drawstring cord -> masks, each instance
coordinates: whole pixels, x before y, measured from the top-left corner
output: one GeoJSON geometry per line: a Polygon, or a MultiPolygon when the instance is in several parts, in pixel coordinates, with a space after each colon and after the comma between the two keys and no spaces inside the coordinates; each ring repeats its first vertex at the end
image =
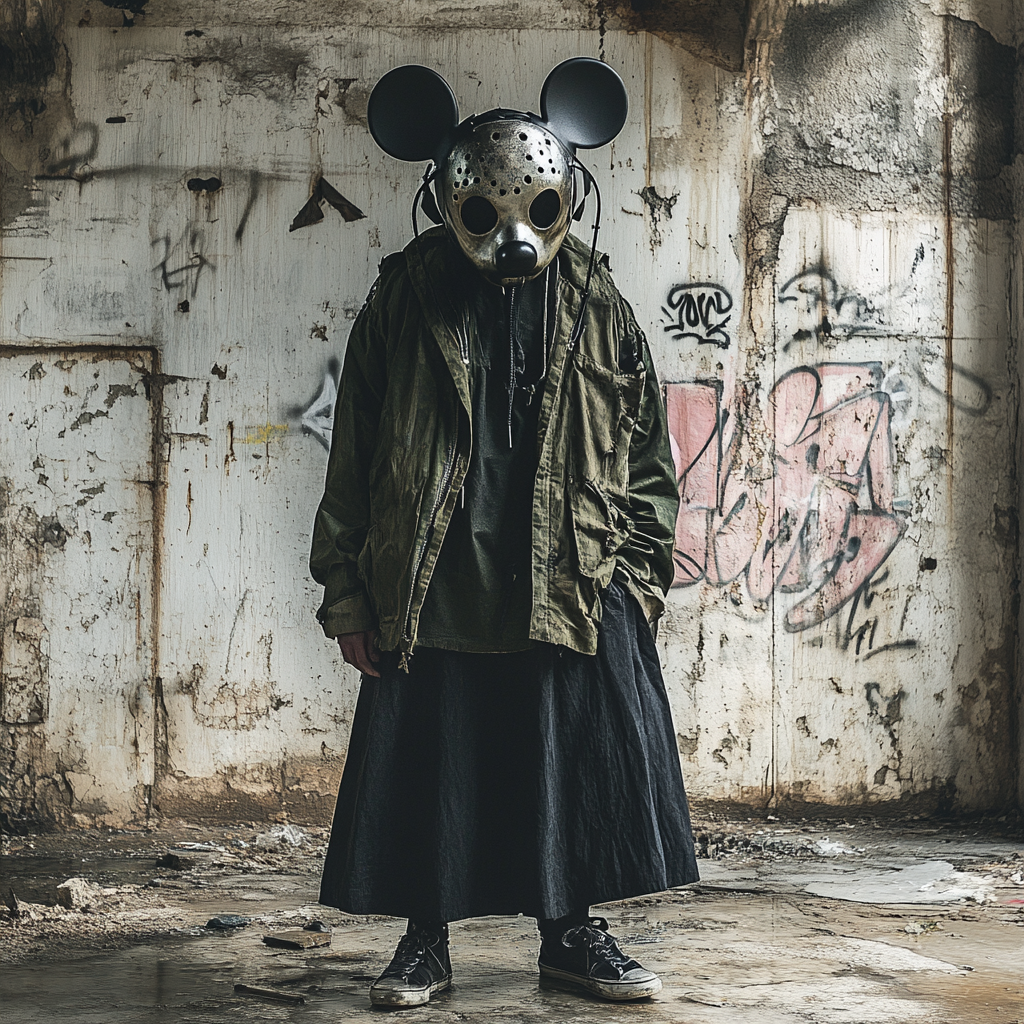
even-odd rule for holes
{"type": "Polygon", "coordinates": [[[508,328],[509,352],[508,410],[507,421],[509,449],[513,449],[513,432],[512,423],[514,396],[516,384],[515,346],[517,330],[514,319],[515,311],[516,286],[502,289],[506,300],[506,315],[508,328]]]}

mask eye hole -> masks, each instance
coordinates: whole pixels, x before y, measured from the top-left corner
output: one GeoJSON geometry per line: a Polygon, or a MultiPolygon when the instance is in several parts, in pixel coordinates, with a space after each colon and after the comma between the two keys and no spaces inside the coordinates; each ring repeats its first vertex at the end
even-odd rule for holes
{"type": "Polygon", "coordinates": [[[492,204],[485,198],[481,196],[472,196],[463,203],[460,210],[460,214],[464,225],[472,234],[483,235],[490,231],[496,226],[498,218],[497,212],[492,204]]]}
{"type": "Polygon", "coordinates": [[[561,200],[557,191],[549,188],[542,191],[531,203],[529,214],[530,219],[534,226],[540,229],[546,229],[552,226],[558,217],[561,209],[561,200]]]}

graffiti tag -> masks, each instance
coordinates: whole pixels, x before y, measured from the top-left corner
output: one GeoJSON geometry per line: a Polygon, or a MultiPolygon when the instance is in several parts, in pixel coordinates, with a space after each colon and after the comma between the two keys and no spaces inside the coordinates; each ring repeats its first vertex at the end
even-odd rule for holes
{"type": "Polygon", "coordinates": [[[688,586],[704,580],[721,587],[743,578],[750,597],[763,603],[774,591],[796,595],[783,620],[788,632],[802,631],[824,622],[861,592],[894,549],[906,529],[905,515],[895,507],[890,396],[878,388],[882,378],[880,363],[848,363],[799,367],[779,378],[769,396],[769,414],[766,418],[747,394],[740,395],[735,416],[721,409],[721,385],[697,382],[666,385],[670,433],[681,502],[676,531],[674,586],[688,586]]]}
{"type": "Polygon", "coordinates": [[[287,410],[287,416],[292,419],[298,418],[301,432],[313,436],[328,452],[331,445],[335,406],[337,398],[340,367],[337,359],[332,358],[327,365],[319,392],[306,406],[297,406],[287,410]]]}
{"type": "Polygon", "coordinates": [[[788,351],[793,344],[812,341],[821,345],[830,346],[858,335],[877,333],[880,329],[880,313],[866,297],[842,287],[836,278],[822,263],[806,268],[786,281],[779,290],[779,303],[790,306],[796,322],[791,336],[783,345],[783,352],[788,351]]]}
{"type": "Polygon", "coordinates": [[[153,269],[160,272],[161,283],[166,291],[190,289],[189,294],[195,298],[200,277],[206,267],[215,272],[215,265],[200,252],[205,242],[203,229],[190,225],[173,245],[169,233],[155,239],[150,243],[154,246],[163,245],[163,259],[153,269]]]}
{"type": "Polygon", "coordinates": [[[669,322],[662,328],[676,340],[693,339],[699,344],[710,344],[726,350],[731,345],[731,337],[726,329],[731,319],[732,298],[728,291],[720,285],[708,282],[701,282],[675,286],[669,293],[666,306],[661,310],[669,322]]]}

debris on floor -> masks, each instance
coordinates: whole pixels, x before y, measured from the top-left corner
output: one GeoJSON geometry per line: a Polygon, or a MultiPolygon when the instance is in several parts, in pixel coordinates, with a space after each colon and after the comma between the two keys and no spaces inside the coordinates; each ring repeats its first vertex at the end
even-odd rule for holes
{"type": "Polygon", "coordinates": [[[271,1001],[302,1005],[306,1002],[306,998],[300,995],[282,992],[272,989],[264,988],[242,984],[234,984],[234,991],[238,993],[271,1000],[271,1001]]]}
{"type": "Polygon", "coordinates": [[[263,943],[271,947],[291,949],[306,949],[331,945],[331,933],[301,929],[294,929],[275,933],[265,934],[262,939],[263,943]]]}
{"type": "MultiPolygon", "coordinates": [[[[553,1020],[632,1024],[641,1011],[649,1024],[920,1024],[968,1020],[975,1024],[1024,1022],[1024,986],[1019,967],[1024,931],[1024,840],[1014,822],[956,825],[927,822],[819,821],[714,818],[698,824],[701,883],[601,907],[624,949],[662,977],[665,990],[645,1007],[609,1006],[538,986],[536,922],[525,917],[493,917],[452,923],[455,988],[415,1013],[419,1024],[488,1019],[493,1024],[546,1024],[553,1020]]],[[[171,1018],[213,1022],[247,1011],[268,1020],[336,1021],[371,1012],[366,987],[387,964],[406,924],[393,918],[351,916],[315,903],[329,830],[313,826],[207,826],[178,821],[145,828],[0,837],[0,1002],[3,1019],[22,1024],[75,1024],[100,1019],[113,1007],[136,1024],[157,1024],[171,1018]],[[195,861],[189,866],[153,866],[170,853],[195,861]]]]}
{"type": "Polygon", "coordinates": [[[196,861],[192,858],[185,857],[172,853],[167,853],[156,859],[155,867],[160,868],[165,868],[176,871],[180,871],[189,870],[195,867],[196,861]]]}
{"type": "Polygon", "coordinates": [[[222,930],[222,931],[245,927],[252,921],[252,917],[228,914],[223,914],[210,918],[205,925],[206,929],[222,930]]]}
{"type": "Polygon", "coordinates": [[[308,842],[309,838],[303,830],[293,825],[277,826],[266,833],[262,833],[255,838],[255,846],[261,849],[271,849],[286,845],[297,847],[301,846],[308,842]]]}

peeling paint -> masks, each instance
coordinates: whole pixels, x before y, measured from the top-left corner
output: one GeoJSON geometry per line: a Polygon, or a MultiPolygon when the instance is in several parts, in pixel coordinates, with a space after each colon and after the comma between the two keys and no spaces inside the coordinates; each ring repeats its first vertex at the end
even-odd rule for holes
{"type": "Polygon", "coordinates": [[[396,168],[379,155],[365,129],[366,96],[392,55],[447,69],[466,112],[502,103],[536,108],[536,87],[553,60],[579,52],[601,55],[622,72],[631,96],[631,119],[612,147],[588,155],[605,197],[601,243],[647,334],[668,398],[683,509],[677,528],[677,579],[658,635],[689,789],[695,799],[803,809],[837,802],[874,808],[971,810],[1006,805],[1014,772],[1019,493],[1013,452],[1018,409],[1019,229],[1012,220],[1021,182],[1018,27],[996,3],[877,0],[819,3],[580,2],[451,8],[362,5],[343,26],[329,5],[312,3],[297,22],[278,4],[214,5],[200,25],[184,0],[71,8],[46,0],[0,13],[0,222],[0,395],[0,619],[12,704],[39,718],[0,729],[0,781],[16,814],[111,821],[161,814],[329,814],[344,749],[358,681],[316,629],[317,590],[304,574],[310,517],[322,482],[347,334],[385,255],[409,240],[409,208],[422,168],[396,168]],[[36,620],[54,640],[46,662],[25,624],[36,620]]]}
{"type": "Polygon", "coordinates": [[[678,194],[662,197],[654,186],[648,185],[637,193],[646,207],[651,223],[651,237],[652,251],[663,242],[659,226],[662,216],[668,221],[672,216],[672,210],[679,198],[678,194]]]}
{"type": "Polygon", "coordinates": [[[151,490],[133,484],[148,477],[151,443],[140,372],[149,365],[150,352],[80,348],[76,358],[67,350],[2,351],[6,388],[0,383],[0,446],[5,458],[0,515],[0,717],[14,728],[0,739],[0,782],[12,795],[4,810],[66,821],[73,812],[123,819],[144,810],[138,798],[144,749],[137,741],[138,720],[130,708],[149,673],[152,642],[149,587],[153,571],[151,490]],[[76,395],[109,388],[114,401],[98,415],[82,414],[76,395]],[[38,363],[47,371],[28,378],[12,371],[38,363]],[[72,435],[56,427],[68,422],[76,425],[72,435]],[[81,714],[84,706],[104,713],[81,714]]]}

